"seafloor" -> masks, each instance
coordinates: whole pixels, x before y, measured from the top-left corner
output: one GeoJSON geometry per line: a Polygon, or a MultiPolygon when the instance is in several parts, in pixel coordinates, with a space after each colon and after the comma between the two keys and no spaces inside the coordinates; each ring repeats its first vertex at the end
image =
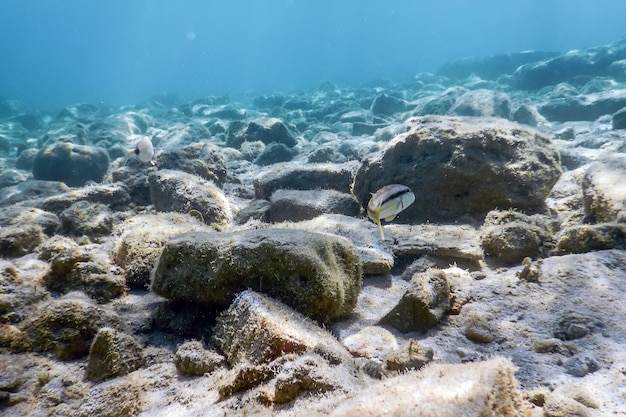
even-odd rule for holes
{"type": "Polygon", "coordinates": [[[186,103],[166,94],[135,106],[118,108],[78,103],[50,116],[8,98],[0,100],[0,410],[2,416],[222,416],[227,415],[332,416],[626,416],[626,40],[604,46],[559,54],[528,52],[464,60],[445,65],[437,74],[420,74],[402,85],[379,81],[355,89],[325,83],[312,92],[260,95],[245,104],[214,96],[186,103]],[[385,240],[364,211],[372,192],[387,184],[406,184],[417,200],[384,226],[385,240]],[[156,152],[151,164],[128,153],[144,135],[152,140],[156,152]]]}

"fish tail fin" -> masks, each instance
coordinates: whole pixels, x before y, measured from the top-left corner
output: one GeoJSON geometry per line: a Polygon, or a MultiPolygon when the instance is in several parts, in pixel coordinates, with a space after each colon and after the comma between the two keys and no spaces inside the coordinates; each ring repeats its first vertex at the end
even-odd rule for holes
{"type": "Polygon", "coordinates": [[[378,220],[376,222],[379,229],[381,235],[381,239],[384,240],[385,240],[383,227],[382,226],[380,219],[376,219],[378,220]]]}

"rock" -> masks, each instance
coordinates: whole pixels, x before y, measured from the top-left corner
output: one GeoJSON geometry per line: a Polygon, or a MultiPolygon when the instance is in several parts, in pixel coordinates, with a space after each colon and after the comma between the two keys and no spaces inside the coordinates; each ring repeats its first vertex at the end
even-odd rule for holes
{"type": "Polygon", "coordinates": [[[494,331],[490,324],[490,320],[482,314],[470,314],[467,319],[466,325],[464,331],[464,333],[468,340],[478,343],[487,344],[492,342],[495,338],[494,331]]]}
{"type": "Polygon", "coordinates": [[[202,178],[213,182],[216,186],[221,188],[226,180],[227,170],[226,172],[225,160],[220,150],[217,146],[207,143],[194,143],[178,148],[169,148],[159,153],[158,158],[158,165],[159,169],[176,170],[185,172],[196,175],[202,178]]]}
{"type": "Polygon", "coordinates": [[[615,89],[610,91],[564,98],[559,98],[553,99],[542,105],[538,109],[540,114],[550,121],[556,122],[579,121],[593,121],[604,115],[613,114],[626,106],[626,89],[615,89]]]}
{"type": "Polygon", "coordinates": [[[254,179],[255,197],[259,199],[269,199],[273,192],[279,189],[305,190],[322,189],[331,189],[347,193],[349,194],[357,166],[355,163],[332,164],[311,164],[305,165],[289,163],[284,164],[276,164],[258,174],[254,179]]]}
{"type": "Polygon", "coordinates": [[[481,246],[486,256],[490,256],[505,264],[517,264],[527,257],[533,258],[540,255],[544,242],[551,236],[552,226],[549,219],[538,215],[530,216],[510,210],[506,211],[495,210],[488,213],[482,228],[481,246]]]}
{"type": "Polygon", "coordinates": [[[388,354],[384,359],[384,368],[388,371],[402,373],[412,370],[419,370],[429,363],[433,361],[434,353],[433,349],[429,347],[425,347],[421,346],[411,338],[408,344],[400,348],[397,348],[388,354]]]}
{"type": "Polygon", "coordinates": [[[269,212],[271,208],[271,204],[269,201],[262,199],[256,199],[251,201],[249,205],[245,207],[238,212],[235,217],[235,223],[239,224],[243,224],[250,220],[257,220],[263,222],[269,222],[269,212]]]}
{"type": "Polygon", "coordinates": [[[19,203],[23,205],[35,206],[40,204],[46,197],[53,196],[70,190],[64,183],[53,181],[42,181],[29,179],[14,186],[3,189],[3,195],[0,199],[0,206],[4,207],[19,203]]]}
{"type": "Polygon", "coordinates": [[[226,146],[235,148],[239,148],[245,141],[249,142],[260,141],[267,145],[273,142],[281,143],[290,148],[295,146],[298,142],[295,138],[289,131],[286,125],[280,120],[273,117],[268,119],[260,119],[251,121],[247,123],[241,122],[234,122],[229,126],[226,146]]]}
{"type": "Polygon", "coordinates": [[[119,376],[123,376],[141,367],[143,363],[141,348],[132,336],[109,327],[104,327],[99,329],[92,343],[89,351],[86,375],[89,380],[96,382],[102,382],[119,376]]]}
{"type": "Polygon", "coordinates": [[[275,376],[277,371],[274,367],[268,364],[255,365],[248,363],[242,363],[235,366],[228,375],[220,380],[218,387],[219,399],[224,399],[240,392],[252,389],[266,382],[275,376]]]}
{"type": "Polygon", "coordinates": [[[26,149],[19,153],[18,157],[15,164],[15,168],[18,169],[31,172],[37,153],[38,155],[38,150],[34,148],[26,149]]]}
{"type": "Polygon", "coordinates": [[[61,192],[46,198],[41,204],[42,209],[53,213],[58,214],[67,209],[74,204],[81,201],[98,204],[106,205],[114,209],[120,209],[127,205],[131,199],[127,190],[123,185],[117,184],[109,184],[107,185],[96,185],[65,192],[61,192]]]}
{"type": "Polygon", "coordinates": [[[0,173],[0,188],[10,187],[18,184],[26,180],[27,176],[23,173],[17,170],[8,169],[0,173]]]}
{"type": "Polygon", "coordinates": [[[232,215],[229,203],[224,194],[219,188],[208,181],[194,175],[172,170],[160,170],[151,173],[148,177],[151,198],[156,210],[160,212],[172,212],[187,213],[194,209],[201,214],[204,222],[219,229],[225,229],[229,227],[232,221],[232,215]]]}
{"type": "Polygon", "coordinates": [[[540,339],[534,340],[532,346],[532,350],[538,353],[554,353],[566,356],[572,356],[579,352],[575,345],[565,343],[558,339],[554,338],[549,339],[540,339]]]}
{"type": "Polygon", "coordinates": [[[413,275],[409,288],[397,304],[380,320],[380,324],[389,324],[403,333],[418,331],[423,333],[438,324],[450,307],[451,296],[450,291],[450,285],[444,272],[440,270],[429,270],[425,272],[413,275]]]}
{"type": "Polygon", "coordinates": [[[352,122],[352,136],[374,135],[377,130],[384,128],[389,125],[385,123],[376,123],[352,122]]]}
{"type": "Polygon", "coordinates": [[[626,224],[626,180],[626,161],[622,158],[615,157],[592,163],[586,168],[582,183],[583,193],[584,197],[583,201],[586,220],[591,223],[611,222],[616,221],[626,224]]]}
{"type": "Polygon", "coordinates": [[[289,229],[268,228],[264,229],[222,233],[189,233],[167,240],[153,274],[152,289],[155,293],[172,300],[223,307],[227,306],[239,291],[250,288],[276,297],[305,315],[323,322],[333,321],[350,314],[355,305],[361,286],[361,266],[353,246],[347,239],[336,236],[289,229]],[[195,259],[195,263],[189,263],[186,259],[195,259]]]}
{"type": "Polygon", "coordinates": [[[459,97],[468,91],[466,88],[456,86],[446,89],[442,94],[425,97],[418,106],[415,114],[420,116],[429,115],[446,115],[459,97]]]}
{"type": "Polygon", "coordinates": [[[70,235],[96,237],[110,234],[117,219],[108,209],[106,205],[84,201],[78,201],[62,212],[59,217],[61,224],[61,231],[70,235]]]}
{"type": "MultiPolygon", "coordinates": [[[[484,259],[484,255],[480,243],[480,232],[470,225],[437,225],[427,224],[410,226],[390,224],[385,226],[386,231],[393,243],[393,253],[395,257],[403,259],[420,257],[426,255],[453,262],[469,262],[476,264],[484,259]]],[[[371,223],[372,233],[375,233],[373,223],[371,223]]]]}
{"type": "Polygon", "coordinates": [[[106,302],[125,294],[126,288],[121,270],[111,266],[108,262],[108,257],[99,256],[88,248],[79,247],[73,240],[58,236],[47,241],[39,248],[39,258],[50,263],[50,267],[45,273],[42,278],[44,286],[50,290],[64,294],[76,290],[82,290],[100,302],[106,302]]]}
{"type": "Polygon", "coordinates": [[[608,69],[609,75],[613,77],[615,81],[620,82],[626,82],[626,59],[621,60],[615,61],[611,63],[608,69]]]}
{"type": "Polygon", "coordinates": [[[556,235],[556,239],[557,253],[561,254],[574,253],[583,253],[614,248],[619,249],[626,249],[626,223],[598,223],[600,224],[572,226],[565,228],[556,235]]]}
{"type": "Polygon", "coordinates": [[[13,257],[19,257],[35,251],[33,250],[44,241],[44,234],[41,226],[37,224],[28,224],[16,225],[0,228],[0,257],[4,258],[13,257]]]}
{"type": "Polygon", "coordinates": [[[462,116],[487,117],[500,117],[505,119],[509,119],[511,115],[511,102],[508,96],[504,93],[492,90],[479,89],[469,91],[458,97],[452,108],[451,107],[447,114],[462,116]]]}
{"type": "Polygon", "coordinates": [[[612,119],[612,127],[614,130],[621,129],[626,129],[626,107],[624,107],[613,114],[612,119]]]}
{"type": "Polygon", "coordinates": [[[134,417],[140,415],[143,393],[143,389],[138,382],[127,379],[116,379],[95,385],[85,394],[84,399],[78,408],[68,410],[68,416],[83,417],[99,416],[100,417],[134,417]]]}
{"type": "Polygon", "coordinates": [[[396,338],[390,331],[378,326],[367,326],[359,331],[344,338],[341,342],[344,347],[354,356],[370,359],[376,359],[381,360],[394,350],[398,348],[398,343],[396,338]]]}
{"type": "Polygon", "coordinates": [[[464,80],[473,75],[486,80],[496,80],[504,74],[511,74],[521,65],[536,63],[538,61],[544,61],[558,55],[558,52],[538,51],[531,51],[501,54],[496,54],[485,57],[471,57],[449,62],[445,64],[437,70],[437,74],[452,78],[459,80],[464,80]]]}
{"type": "Polygon", "coordinates": [[[567,373],[576,377],[583,377],[600,369],[600,366],[595,358],[587,355],[579,355],[571,358],[566,361],[564,365],[567,373]]]}
{"type": "Polygon", "coordinates": [[[46,235],[52,235],[60,226],[60,220],[56,215],[37,208],[27,207],[11,206],[2,209],[0,212],[0,226],[5,227],[15,225],[23,225],[27,224],[40,226],[46,235]]]}
{"type": "Polygon", "coordinates": [[[11,346],[13,351],[47,352],[51,351],[60,360],[71,360],[81,358],[88,354],[93,339],[101,327],[112,327],[119,330],[124,329],[120,318],[104,309],[93,305],[84,297],[74,294],[65,297],[54,299],[38,304],[27,319],[19,323],[20,334],[13,342],[11,346]]]}
{"type": "Polygon", "coordinates": [[[297,154],[297,150],[295,150],[282,143],[273,142],[267,145],[259,155],[254,159],[254,163],[258,165],[265,166],[274,164],[282,162],[287,162],[293,159],[297,154]]]}
{"type": "Polygon", "coordinates": [[[582,338],[592,333],[597,329],[601,329],[605,325],[597,318],[577,311],[575,312],[568,312],[559,320],[558,329],[555,333],[555,336],[563,340],[573,340],[582,338]]]}
{"type": "Polygon", "coordinates": [[[556,214],[560,222],[560,227],[563,228],[582,224],[585,216],[583,200],[582,183],[585,173],[583,168],[573,170],[564,172],[552,189],[546,201],[549,210],[556,214]]]}
{"type": "Polygon", "coordinates": [[[371,110],[374,115],[383,116],[389,116],[406,111],[408,108],[408,104],[403,99],[388,95],[383,93],[377,96],[373,101],[371,106],[371,110]]]}
{"type": "Polygon", "coordinates": [[[544,416],[555,417],[570,417],[574,416],[579,417],[592,417],[594,414],[589,408],[573,399],[557,394],[551,394],[546,397],[543,407],[544,416]]]}
{"type": "Polygon", "coordinates": [[[116,241],[112,253],[112,260],[124,270],[126,282],[131,288],[146,288],[150,282],[150,272],[154,267],[164,244],[171,237],[184,233],[201,230],[209,231],[210,229],[199,220],[186,214],[172,213],[158,213],[134,216],[117,225],[115,235],[119,236],[116,241]]]}
{"type": "Polygon", "coordinates": [[[345,193],[334,190],[293,190],[279,189],[274,192],[270,198],[271,205],[268,217],[268,221],[273,222],[309,220],[325,213],[332,213],[343,214],[349,216],[357,216],[361,208],[359,203],[352,194],[345,193]]]}
{"type": "Polygon", "coordinates": [[[174,362],[178,370],[182,375],[189,376],[201,376],[224,366],[226,358],[213,350],[205,349],[201,341],[191,341],[183,343],[177,347],[174,357],[174,362]]]}
{"type": "Polygon", "coordinates": [[[569,51],[571,52],[538,62],[525,64],[516,69],[513,75],[512,81],[514,89],[523,90],[536,90],[549,85],[555,85],[561,82],[566,82],[580,75],[594,76],[599,75],[599,71],[594,65],[593,58],[584,51],[569,51]]]}
{"type": "Polygon", "coordinates": [[[412,372],[389,378],[373,384],[354,397],[338,405],[334,411],[330,413],[330,417],[357,416],[363,417],[386,416],[431,416],[446,417],[472,415],[490,417],[521,416],[526,408],[514,376],[515,368],[510,360],[498,357],[488,361],[462,364],[435,364],[427,366],[420,372],[412,372]]]}
{"type": "Polygon", "coordinates": [[[249,363],[256,365],[268,363],[286,354],[301,355],[311,350],[334,363],[350,360],[350,355],[332,335],[307,318],[284,304],[269,297],[246,289],[238,295],[228,309],[218,317],[213,336],[217,345],[225,355],[230,364],[249,363]]]}
{"type": "Polygon", "coordinates": [[[286,222],[275,225],[276,227],[301,229],[312,232],[325,233],[342,236],[350,240],[355,247],[357,255],[361,263],[364,274],[386,274],[390,272],[394,264],[394,254],[387,248],[382,248],[379,244],[379,234],[376,226],[372,223],[362,218],[356,218],[338,214],[323,214],[313,219],[296,223],[286,222]]]}
{"type": "Polygon", "coordinates": [[[36,180],[59,181],[63,182],[69,186],[78,187],[82,186],[89,181],[102,182],[107,172],[109,165],[109,158],[107,153],[104,149],[90,146],[75,145],[70,143],[59,143],[49,146],[39,151],[33,162],[33,175],[36,180]]]}
{"type": "Polygon", "coordinates": [[[269,384],[268,393],[261,397],[263,402],[274,404],[286,404],[303,395],[312,396],[320,396],[326,393],[355,393],[355,388],[361,385],[357,379],[359,375],[348,366],[329,363],[326,359],[316,354],[306,354],[284,363],[275,377],[269,384]]]}
{"type": "Polygon", "coordinates": [[[525,104],[522,104],[513,111],[510,119],[518,123],[534,127],[537,126],[541,117],[537,110],[535,108],[525,104]]]}
{"type": "Polygon", "coordinates": [[[128,165],[111,171],[111,179],[113,182],[123,184],[124,188],[127,192],[131,203],[140,206],[147,206],[151,204],[150,193],[148,181],[148,170],[153,170],[153,168],[148,165],[145,169],[138,169],[137,167],[128,165]]]}
{"type": "Polygon", "coordinates": [[[501,119],[468,118],[435,116],[427,116],[412,119],[408,122],[409,130],[393,139],[384,150],[365,159],[356,174],[353,192],[365,207],[373,192],[387,184],[398,183],[408,186],[416,195],[416,201],[400,214],[398,222],[444,222],[455,221],[468,216],[481,219],[491,210],[496,208],[505,209],[514,207],[522,212],[535,212],[543,209],[545,199],[561,173],[558,151],[548,137],[532,129],[501,119]]]}

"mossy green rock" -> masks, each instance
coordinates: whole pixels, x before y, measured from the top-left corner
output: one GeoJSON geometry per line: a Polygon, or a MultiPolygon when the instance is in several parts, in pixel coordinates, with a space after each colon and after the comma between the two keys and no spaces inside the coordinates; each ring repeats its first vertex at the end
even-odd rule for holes
{"type": "Polygon", "coordinates": [[[0,233],[0,257],[19,257],[27,254],[33,251],[37,246],[43,242],[44,238],[42,227],[37,224],[25,224],[23,225],[18,225],[1,228],[0,233]]]}
{"type": "Polygon", "coordinates": [[[141,367],[143,363],[141,348],[131,335],[106,327],[100,329],[96,335],[89,351],[89,357],[86,374],[88,379],[95,382],[101,382],[119,376],[125,375],[141,367]]]}
{"type": "Polygon", "coordinates": [[[226,233],[198,232],[187,233],[173,238],[166,243],[153,273],[152,291],[169,299],[183,302],[208,304],[215,307],[227,307],[237,293],[249,288],[273,296],[305,315],[323,322],[329,322],[346,316],[351,313],[356,304],[362,281],[362,268],[354,247],[349,240],[341,237],[292,229],[270,228],[226,233]]]}
{"type": "Polygon", "coordinates": [[[114,314],[93,305],[86,297],[75,294],[59,299],[55,299],[39,304],[28,318],[19,324],[20,333],[12,340],[11,348],[15,351],[28,351],[41,352],[52,351],[60,360],[70,360],[80,358],[87,355],[94,337],[100,328],[107,327],[122,329],[123,325],[119,317],[114,314]]]}

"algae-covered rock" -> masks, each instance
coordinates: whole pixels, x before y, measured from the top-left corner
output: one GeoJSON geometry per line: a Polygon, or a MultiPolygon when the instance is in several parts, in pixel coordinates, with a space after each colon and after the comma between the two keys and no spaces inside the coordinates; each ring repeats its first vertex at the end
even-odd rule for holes
{"type": "Polygon", "coordinates": [[[530,406],[524,404],[514,376],[515,368],[510,360],[499,357],[487,361],[461,364],[431,364],[419,373],[413,372],[386,379],[373,384],[354,397],[339,405],[329,416],[334,417],[354,416],[367,417],[384,416],[407,417],[424,417],[428,416],[447,417],[469,416],[500,417],[518,417],[530,406]]]}
{"type": "Polygon", "coordinates": [[[431,269],[423,273],[417,273],[412,277],[410,287],[400,300],[397,305],[380,320],[380,324],[389,324],[404,333],[415,331],[424,332],[433,327],[440,321],[445,313],[449,310],[451,297],[449,283],[445,273],[440,270],[431,269]]]}
{"type": "Polygon", "coordinates": [[[200,213],[205,223],[212,225],[220,229],[228,228],[232,221],[232,215],[229,203],[224,194],[218,187],[211,182],[192,174],[171,170],[159,170],[149,174],[148,178],[151,198],[156,210],[160,212],[172,212],[187,213],[194,210],[200,213]]]}
{"type": "Polygon", "coordinates": [[[51,300],[38,304],[27,319],[19,323],[20,334],[14,338],[11,348],[15,351],[52,352],[61,360],[70,360],[83,357],[88,354],[92,341],[100,328],[105,327],[111,327],[122,330],[123,326],[120,318],[116,315],[92,304],[89,300],[77,294],[69,294],[65,297],[51,300]]]}
{"type": "Polygon", "coordinates": [[[117,240],[112,251],[112,258],[115,263],[124,269],[126,282],[132,288],[145,288],[150,282],[150,272],[154,267],[164,245],[168,238],[187,232],[202,230],[209,231],[209,227],[196,218],[186,214],[172,213],[158,213],[154,214],[144,214],[131,217],[116,227],[117,240]]]}
{"type": "Polygon", "coordinates": [[[2,209],[0,212],[0,226],[3,227],[15,225],[32,224],[40,225],[43,231],[47,235],[51,235],[57,230],[60,225],[60,220],[55,214],[33,207],[11,206],[2,209]]]}
{"type": "Polygon", "coordinates": [[[600,250],[611,249],[626,249],[626,223],[601,223],[599,224],[574,226],[563,229],[557,236],[557,250],[559,254],[570,253],[583,253],[600,250]]]}
{"type": "Polygon", "coordinates": [[[121,208],[127,205],[131,199],[127,190],[123,184],[105,184],[99,185],[87,186],[47,197],[41,204],[42,209],[56,214],[60,213],[79,201],[86,201],[92,203],[107,205],[112,208],[121,208]]]}
{"type": "Polygon", "coordinates": [[[110,234],[116,219],[112,212],[105,205],[97,203],[91,203],[87,201],[78,201],[60,213],[59,217],[61,222],[61,230],[65,233],[72,235],[96,237],[110,234]]]}
{"type": "Polygon", "coordinates": [[[213,350],[206,349],[201,341],[188,341],[177,347],[174,357],[174,362],[178,370],[182,375],[193,376],[201,376],[223,366],[226,358],[213,350]]]}
{"type": "Polygon", "coordinates": [[[384,366],[387,371],[400,372],[405,372],[411,370],[419,370],[429,363],[433,361],[434,353],[433,348],[421,346],[411,338],[409,343],[405,346],[396,349],[384,358],[384,366]]]}
{"type": "Polygon", "coordinates": [[[171,239],[165,245],[153,273],[152,290],[156,293],[172,300],[222,307],[228,306],[238,292],[248,288],[274,296],[303,314],[323,322],[329,322],[346,316],[354,309],[361,286],[361,265],[352,244],[345,238],[293,229],[268,228],[238,232],[216,233],[197,232],[184,234],[171,239]]]}
{"type": "Polygon", "coordinates": [[[506,264],[520,263],[526,257],[536,257],[541,254],[543,244],[550,236],[552,228],[548,220],[538,215],[530,216],[510,210],[506,211],[495,210],[488,213],[482,228],[481,244],[486,256],[490,256],[506,264]]]}
{"type": "Polygon", "coordinates": [[[49,290],[58,292],[62,294],[80,289],[102,303],[123,295],[126,291],[125,282],[122,271],[118,268],[110,265],[106,257],[98,256],[93,250],[80,246],[70,239],[58,236],[48,240],[42,245],[39,252],[39,257],[49,262],[50,267],[43,276],[43,283],[49,290]]]}
{"type": "Polygon", "coordinates": [[[503,119],[435,116],[425,116],[412,119],[408,122],[408,131],[395,137],[382,152],[371,155],[364,160],[355,177],[354,192],[364,208],[370,199],[371,193],[388,184],[398,183],[408,186],[416,196],[416,201],[399,215],[398,221],[407,223],[426,222],[448,222],[470,217],[480,221],[490,210],[513,208],[526,212],[536,212],[543,209],[545,199],[561,173],[559,154],[551,139],[538,131],[503,119]]]}
{"type": "Polygon", "coordinates": [[[84,399],[80,404],[77,409],[68,410],[67,417],[90,417],[94,416],[105,417],[131,417],[138,416],[141,411],[141,399],[143,389],[139,383],[128,379],[114,379],[114,380],[95,385],[85,395],[84,399]]]}
{"type": "Polygon", "coordinates": [[[0,257],[19,257],[30,253],[39,245],[43,242],[44,238],[42,227],[37,224],[25,224],[23,225],[16,225],[0,228],[0,257]]]}
{"type": "Polygon", "coordinates": [[[133,337],[123,332],[118,331],[112,328],[105,327],[100,328],[94,339],[89,351],[87,368],[86,373],[88,379],[95,382],[101,382],[119,376],[125,375],[137,369],[142,366],[143,360],[140,346],[133,337]]]}
{"type": "Polygon", "coordinates": [[[296,312],[284,304],[264,295],[247,290],[239,294],[227,311],[218,317],[214,332],[214,338],[217,345],[226,356],[227,360],[232,364],[244,362],[255,364],[267,363],[283,355],[292,353],[300,355],[310,350],[316,352],[334,362],[349,361],[351,356],[332,335],[307,318],[296,312]]]}

